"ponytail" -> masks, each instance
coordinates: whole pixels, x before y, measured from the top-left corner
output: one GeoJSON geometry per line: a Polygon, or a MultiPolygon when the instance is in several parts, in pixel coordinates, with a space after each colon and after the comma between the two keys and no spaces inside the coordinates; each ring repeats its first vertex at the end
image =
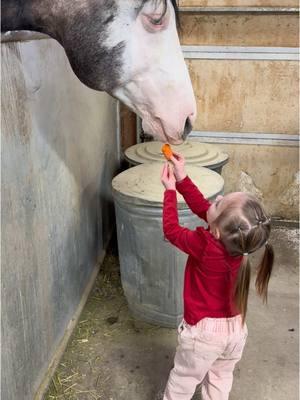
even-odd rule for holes
{"type": "MultiPolygon", "coordinates": [[[[248,259],[248,255],[247,253],[243,255],[243,257],[237,278],[234,296],[234,301],[242,316],[242,323],[244,323],[247,311],[248,298],[251,274],[251,268],[250,263],[248,259]]],[[[272,272],[274,259],[274,253],[272,245],[266,243],[263,257],[258,267],[256,282],[255,284],[257,292],[264,302],[267,302],[267,292],[269,280],[272,272]]]]}
{"type": "Polygon", "coordinates": [[[274,253],[272,245],[268,243],[265,244],[265,249],[263,257],[258,267],[257,277],[256,280],[255,285],[257,292],[264,302],[267,302],[267,292],[269,280],[272,272],[274,259],[274,253]]]}
{"type": "Polygon", "coordinates": [[[245,319],[247,311],[248,298],[250,282],[251,274],[250,262],[249,262],[247,254],[244,254],[239,271],[236,283],[234,298],[235,303],[240,312],[242,316],[242,323],[244,324],[245,319]]]}

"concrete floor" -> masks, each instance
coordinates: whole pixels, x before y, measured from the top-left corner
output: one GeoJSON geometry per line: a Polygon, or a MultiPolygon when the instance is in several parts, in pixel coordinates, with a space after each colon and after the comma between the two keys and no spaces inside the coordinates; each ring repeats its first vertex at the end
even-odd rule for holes
{"type": "MultiPolygon", "coordinates": [[[[120,283],[118,260],[113,247],[101,267],[101,271],[76,328],[71,338],[47,393],[43,399],[92,400],[160,400],[173,360],[177,338],[176,330],[163,328],[133,320],[127,307],[120,283]]],[[[273,275],[270,282],[268,305],[262,305],[261,300],[255,295],[252,280],[247,321],[249,335],[243,357],[235,371],[235,377],[230,400],[298,400],[298,338],[299,334],[298,315],[298,292],[299,238],[297,229],[277,226],[273,231],[271,240],[276,252],[276,261],[273,275]]],[[[197,393],[192,400],[201,399],[197,393]]]]}

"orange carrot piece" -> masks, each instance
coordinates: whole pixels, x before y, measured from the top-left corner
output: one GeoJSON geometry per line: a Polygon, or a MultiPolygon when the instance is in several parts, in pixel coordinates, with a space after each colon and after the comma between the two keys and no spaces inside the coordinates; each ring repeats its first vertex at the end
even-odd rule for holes
{"type": "Polygon", "coordinates": [[[170,160],[173,154],[172,150],[170,145],[166,143],[166,144],[163,145],[161,150],[167,160],[170,160]]]}

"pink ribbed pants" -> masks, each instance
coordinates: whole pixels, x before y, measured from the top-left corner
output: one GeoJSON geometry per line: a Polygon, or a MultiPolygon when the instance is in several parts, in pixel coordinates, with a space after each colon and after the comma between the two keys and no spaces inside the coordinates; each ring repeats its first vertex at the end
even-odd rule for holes
{"type": "Polygon", "coordinates": [[[164,394],[163,400],[191,400],[198,384],[202,382],[202,400],[227,400],[232,386],[233,376],[233,371],[237,362],[241,359],[247,336],[247,329],[246,324],[242,325],[241,315],[231,318],[205,318],[195,325],[192,326],[183,321],[179,326],[178,331],[178,345],[174,361],[174,366],[170,373],[169,379],[164,394]]]}

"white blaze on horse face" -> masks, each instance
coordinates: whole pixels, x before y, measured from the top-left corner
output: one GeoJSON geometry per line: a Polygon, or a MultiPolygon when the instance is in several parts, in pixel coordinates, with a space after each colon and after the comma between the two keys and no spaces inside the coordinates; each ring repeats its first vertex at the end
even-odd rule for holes
{"type": "Polygon", "coordinates": [[[128,7],[128,2],[123,0],[120,6],[120,12],[111,27],[111,33],[115,30],[119,29],[118,36],[117,31],[109,37],[110,44],[116,44],[116,36],[122,37],[126,44],[124,55],[123,73],[121,86],[116,89],[113,94],[134,110],[143,120],[143,128],[145,132],[153,135],[156,139],[173,143],[180,143],[187,119],[188,117],[192,125],[196,117],[196,104],[192,85],[180,46],[176,27],[175,14],[173,7],[169,0],[167,2],[167,10],[160,23],[156,25],[153,21],[161,16],[164,9],[164,2],[148,0],[136,18],[132,20],[132,0],[130,2],[131,7],[128,7]]]}

